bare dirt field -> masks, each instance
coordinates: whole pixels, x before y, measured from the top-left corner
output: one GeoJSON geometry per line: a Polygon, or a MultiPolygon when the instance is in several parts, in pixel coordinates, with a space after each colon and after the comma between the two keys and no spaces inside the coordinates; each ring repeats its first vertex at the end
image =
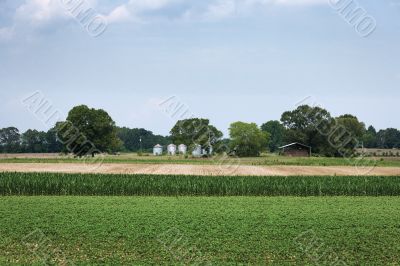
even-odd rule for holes
{"type": "Polygon", "coordinates": [[[50,158],[62,158],[67,157],[56,153],[0,153],[0,159],[13,158],[39,158],[43,159],[50,158]]]}
{"type": "Polygon", "coordinates": [[[345,176],[357,175],[380,176],[400,176],[400,167],[371,167],[361,168],[346,166],[251,166],[241,165],[237,166],[221,165],[187,165],[165,164],[103,164],[99,165],[76,163],[59,163],[55,164],[45,163],[4,163],[0,165],[0,172],[48,172],[71,173],[102,173],[125,174],[148,174],[171,175],[232,175],[255,176],[297,176],[301,175],[312,176],[314,175],[319,176],[323,175],[328,176],[340,175],[345,176]]]}

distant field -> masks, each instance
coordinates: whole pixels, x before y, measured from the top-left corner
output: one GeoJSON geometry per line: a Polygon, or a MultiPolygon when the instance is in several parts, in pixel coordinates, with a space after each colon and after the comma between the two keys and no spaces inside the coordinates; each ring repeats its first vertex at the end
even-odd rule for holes
{"type": "Polygon", "coordinates": [[[50,158],[71,158],[74,156],[59,155],[61,154],[55,153],[0,153],[0,159],[4,159],[23,158],[43,158],[41,159],[50,158]]]}
{"type": "Polygon", "coordinates": [[[14,196],[25,195],[45,195],[106,196],[400,196],[400,176],[318,176],[293,176],[289,177],[271,176],[193,176],[171,175],[126,175],[82,174],[36,173],[0,173],[0,195],[14,196]]]}
{"type": "Polygon", "coordinates": [[[400,167],[344,166],[315,166],[273,165],[269,166],[261,165],[256,166],[246,165],[225,165],[173,164],[147,164],[117,163],[88,164],[78,163],[0,163],[0,172],[26,172],[33,173],[37,172],[44,173],[74,173],[107,174],[124,174],[171,175],[232,176],[330,176],[400,176],[400,167]]]}
{"type": "Polygon", "coordinates": [[[43,265],[43,258],[48,264],[55,263],[64,265],[123,264],[148,265],[187,265],[191,264],[206,265],[269,264],[292,265],[397,265],[400,260],[400,197],[311,197],[307,198],[287,197],[151,197],[0,197],[0,264],[30,264],[43,265]]]}
{"type": "Polygon", "coordinates": [[[400,149],[388,149],[370,148],[359,148],[361,149],[357,149],[357,151],[359,154],[363,154],[369,156],[373,156],[392,157],[400,157],[400,149]]]}
{"type": "MultiPolygon", "coordinates": [[[[222,157],[217,156],[212,158],[185,158],[182,156],[151,156],[153,155],[139,156],[133,153],[117,155],[107,155],[102,158],[104,163],[129,163],[138,164],[142,163],[147,164],[191,164],[210,165],[215,164],[252,165],[294,165],[317,166],[351,166],[357,163],[357,159],[334,158],[314,157],[289,157],[270,155],[265,155],[260,157],[244,158],[222,157]]],[[[84,159],[74,158],[71,156],[63,156],[56,154],[2,154],[0,157],[0,163],[86,163],[92,163],[90,158],[84,159]]],[[[362,161],[370,165],[383,166],[389,166],[400,167],[400,157],[387,157],[377,158],[374,157],[370,158],[366,158],[362,161]]]]}

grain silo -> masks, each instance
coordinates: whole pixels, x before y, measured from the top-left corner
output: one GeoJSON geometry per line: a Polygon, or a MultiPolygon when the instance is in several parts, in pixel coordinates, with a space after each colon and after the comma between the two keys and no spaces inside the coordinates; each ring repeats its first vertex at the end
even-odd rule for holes
{"type": "Polygon", "coordinates": [[[187,152],[187,146],[184,144],[180,144],[178,147],[178,152],[181,154],[186,154],[187,152]]]}
{"type": "Polygon", "coordinates": [[[177,149],[176,145],[172,144],[171,144],[167,146],[167,149],[168,155],[175,155],[176,153],[176,147],[177,149]]]}
{"type": "Polygon", "coordinates": [[[162,155],[163,151],[163,147],[159,144],[158,144],[154,146],[153,149],[153,155],[157,156],[162,155]]]}
{"type": "Polygon", "coordinates": [[[201,145],[195,145],[194,150],[193,148],[192,155],[195,157],[201,157],[202,155],[202,149],[201,145]]]}

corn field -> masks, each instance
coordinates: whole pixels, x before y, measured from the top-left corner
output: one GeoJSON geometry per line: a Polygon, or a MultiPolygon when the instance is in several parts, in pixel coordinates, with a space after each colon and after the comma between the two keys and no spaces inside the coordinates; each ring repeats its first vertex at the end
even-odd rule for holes
{"type": "Polygon", "coordinates": [[[0,195],[84,195],[145,196],[149,195],[160,196],[336,196],[340,195],[355,196],[400,196],[400,177],[388,177],[330,176],[289,177],[267,176],[263,177],[251,176],[247,177],[239,176],[187,176],[177,175],[173,176],[153,175],[127,175],[105,174],[72,174],[50,173],[0,173],[0,195]]]}

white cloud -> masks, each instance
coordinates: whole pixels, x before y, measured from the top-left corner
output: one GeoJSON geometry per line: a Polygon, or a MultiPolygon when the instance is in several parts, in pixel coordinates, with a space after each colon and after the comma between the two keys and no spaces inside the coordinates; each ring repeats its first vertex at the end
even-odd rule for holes
{"type": "Polygon", "coordinates": [[[239,2],[243,2],[244,4],[249,6],[254,5],[275,5],[294,6],[304,6],[311,5],[328,4],[328,0],[245,0],[243,1],[237,1],[239,2]]]}
{"type": "Polygon", "coordinates": [[[181,2],[178,0],[130,0],[128,4],[135,12],[139,12],[149,10],[156,10],[164,7],[173,3],[181,2]]]}
{"type": "MultiPolygon", "coordinates": [[[[196,0],[126,0],[126,2],[111,9],[105,17],[109,23],[126,22],[135,22],[150,21],[154,19],[194,20],[207,21],[216,21],[245,14],[249,14],[263,6],[285,6],[289,7],[298,6],[306,6],[322,4],[327,4],[327,0],[205,0],[200,2],[196,0]]],[[[22,4],[15,10],[14,18],[11,22],[11,27],[0,28],[0,38],[4,39],[8,39],[15,35],[15,28],[26,27],[36,27],[40,26],[53,25],[55,21],[60,21],[72,19],[70,12],[62,5],[69,5],[66,3],[77,3],[82,2],[85,6],[89,7],[109,10],[107,5],[96,0],[24,0],[22,4]]]]}
{"type": "Polygon", "coordinates": [[[131,21],[138,21],[142,20],[141,13],[148,11],[152,11],[160,9],[174,3],[181,1],[182,0],[131,0],[126,3],[118,6],[111,11],[106,17],[109,23],[113,23],[131,21]]]}
{"type": "Polygon", "coordinates": [[[131,13],[126,6],[127,5],[122,5],[118,6],[110,12],[110,14],[106,16],[108,23],[111,23],[122,22],[130,20],[132,18],[132,14],[131,13]]]}
{"type": "Polygon", "coordinates": [[[88,7],[94,8],[98,2],[95,0],[32,0],[25,0],[25,2],[16,9],[15,14],[15,20],[26,21],[36,24],[44,24],[54,20],[61,19],[72,19],[71,11],[67,9],[72,7],[78,9],[83,8],[81,7],[90,8],[88,7]]]}
{"type": "Polygon", "coordinates": [[[18,35],[22,32],[26,32],[25,37],[30,37],[28,35],[36,29],[44,27],[59,27],[69,20],[73,20],[75,16],[81,15],[87,10],[95,8],[97,0],[24,0],[15,10],[10,21],[11,27],[7,28],[0,28],[0,38],[4,39],[8,38],[10,39],[18,35]],[[74,7],[74,14],[69,8],[74,7]]]}
{"type": "Polygon", "coordinates": [[[176,18],[194,20],[208,20],[212,21],[224,19],[246,12],[257,9],[261,6],[285,6],[289,7],[293,6],[309,6],[323,4],[328,4],[327,0],[210,0],[199,3],[195,1],[173,0],[130,0],[123,4],[118,6],[110,12],[108,16],[109,22],[138,21],[146,20],[147,11],[155,11],[174,6],[177,7],[180,5],[183,7],[180,14],[175,14],[176,18]]]}
{"type": "Polygon", "coordinates": [[[305,6],[310,6],[323,4],[327,5],[329,0],[211,0],[207,4],[205,9],[201,10],[192,8],[186,11],[182,17],[189,19],[199,19],[215,21],[216,20],[224,19],[235,16],[239,16],[245,14],[249,15],[260,8],[267,8],[273,6],[284,6],[288,7],[305,6]]]}
{"type": "Polygon", "coordinates": [[[17,8],[15,15],[15,19],[23,21],[28,21],[35,24],[41,24],[49,21],[56,18],[65,17],[66,15],[66,10],[63,10],[62,6],[60,5],[59,1],[55,0],[26,0],[24,4],[17,8]]]}
{"type": "Polygon", "coordinates": [[[214,20],[222,19],[230,17],[234,15],[236,11],[236,2],[233,0],[219,0],[217,3],[209,5],[206,12],[205,11],[204,17],[205,19],[214,20]]]}

